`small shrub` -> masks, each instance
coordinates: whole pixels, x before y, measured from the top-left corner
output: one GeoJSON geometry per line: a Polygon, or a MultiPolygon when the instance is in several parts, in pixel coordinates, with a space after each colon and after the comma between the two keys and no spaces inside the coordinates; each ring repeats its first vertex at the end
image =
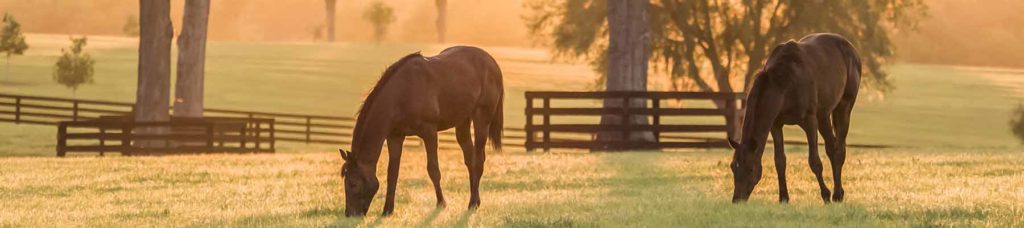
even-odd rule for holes
{"type": "Polygon", "coordinates": [[[388,26],[395,21],[393,10],[391,7],[380,1],[374,1],[366,10],[363,15],[363,18],[372,24],[374,28],[374,39],[379,42],[385,38],[388,26]]]}
{"type": "Polygon", "coordinates": [[[1019,103],[1017,107],[1011,115],[1011,119],[1009,123],[1011,130],[1016,137],[1024,144],[1024,103],[1019,103]]]}
{"type": "Polygon", "coordinates": [[[23,55],[25,50],[29,47],[25,41],[25,37],[22,33],[20,23],[17,22],[14,17],[6,13],[2,17],[2,28],[0,28],[0,53],[4,53],[6,56],[6,74],[9,75],[10,67],[10,58],[14,55],[23,55]]]}
{"type": "Polygon", "coordinates": [[[71,89],[74,93],[80,85],[93,82],[93,66],[95,62],[88,53],[84,53],[83,49],[87,42],[87,37],[71,38],[72,43],[70,50],[62,49],[63,54],[58,60],[55,66],[55,70],[53,76],[54,81],[71,89]]]}
{"type": "Polygon", "coordinates": [[[122,28],[122,32],[127,36],[133,37],[137,37],[140,35],[140,31],[139,19],[137,16],[133,15],[129,15],[127,18],[125,25],[122,28]]]}

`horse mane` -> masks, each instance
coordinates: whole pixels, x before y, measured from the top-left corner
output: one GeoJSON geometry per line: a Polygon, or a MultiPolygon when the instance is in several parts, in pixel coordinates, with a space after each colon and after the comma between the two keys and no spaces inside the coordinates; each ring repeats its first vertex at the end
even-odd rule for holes
{"type": "MultiPolygon", "coordinates": [[[[374,101],[376,96],[383,87],[389,81],[399,68],[410,60],[417,58],[423,58],[420,52],[415,52],[404,57],[387,67],[381,77],[376,83],[369,93],[360,107],[356,115],[356,123],[353,132],[353,136],[360,135],[362,127],[362,123],[366,121],[362,116],[368,112],[374,101]]],[[[356,143],[353,138],[353,144],[356,143]]]]}
{"type": "MultiPolygon", "coordinates": [[[[744,103],[745,107],[744,122],[751,121],[757,118],[755,111],[757,109],[759,97],[763,96],[764,87],[768,86],[772,86],[773,81],[784,80],[790,80],[793,78],[778,78],[786,74],[792,74],[792,69],[779,66],[781,65],[801,62],[799,54],[799,45],[795,40],[790,40],[774,47],[769,54],[765,64],[762,68],[762,73],[770,71],[777,72],[774,74],[759,74],[748,90],[747,99],[744,103]]],[[[752,130],[754,124],[749,124],[741,123],[743,126],[737,136],[741,139],[752,130]]]]}

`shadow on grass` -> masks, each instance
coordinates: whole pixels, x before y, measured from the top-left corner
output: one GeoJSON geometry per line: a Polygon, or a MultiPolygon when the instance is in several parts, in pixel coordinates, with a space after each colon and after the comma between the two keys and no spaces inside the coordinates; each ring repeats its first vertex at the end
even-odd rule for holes
{"type": "Polygon", "coordinates": [[[476,212],[476,210],[474,209],[471,209],[464,211],[452,225],[451,227],[469,227],[469,221],[473,216],[476,212]]]}
{"type": "Polygon", "coordinates": [[[445,208],[435,208],[423,218],[421,222],[416,225],[416,227],[427,227],[432,223],[435,221],[438,216],[444,209],[445,208]]]}

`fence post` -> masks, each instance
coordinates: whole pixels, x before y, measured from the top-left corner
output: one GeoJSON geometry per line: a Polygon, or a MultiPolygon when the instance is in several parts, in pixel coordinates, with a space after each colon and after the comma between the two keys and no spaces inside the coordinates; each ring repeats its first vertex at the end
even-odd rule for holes
{"type": "Polygon", "coordinates": [[[652,98],[653,124],[653,133],[655,140],[655,141],[659,146],[657,147],[660,147],[660,111],[660,98],[652,98]]]}
{"type": "Polygon", "coordinates": [[[620,148],[617,150],[625,150],[629,141],[630,133],[629,125],[630,122],[629,109],[631,98],[627,93],[623,98],[622,109],[622,116],[620,120],[621,121],[622,137],[620,148]]]}
{"type": "Polygon", "coordinates": [[[67,123],[65,122],[60,122],[58,127],[56,152],[58,157],[64,157],[66,153],[66,141],[67,123]]]}
{"type": "Polygon", "coordinates": [[[79,106],[79,102],[76,100],[77,101],[73,101],[73,121],[78,121],[79,106]]]}
{"type": "Polygon", "coordinates": [[[132,134],[133,128],[133,120],[129,119],[124,121],[126,122],[121,122],[122,125],[121,130],[121,143],[122,149],[121,151],[122,155],[129,155],[129,156],[133,153],[131,143],[133,136],[133,132],[132,134]]]}
{"type": "Polygon", "coordinates": [[[261,144],[261,122],[259,121],[255,121],[255,133],[256,139],[254,143],[255,143],[255,147],[253,147],[257,150],[260,148],[261,144]]]}
{"type": "Polygon", "coordinates": [[[104,127],[100,127],[100,131],[99,144],[100,145],[99,150],[99,154],[100,156],[104,156],[105,154],[105,139],[107,135],[106,134],[106,130],[104,127]]]}
{"type": "MultiPolygon", "coordinates": [[[[243,125],[245,126],[241,129],[240,138],[241,136],[240,143],[240,147],[242,148],[246,148],[249,135],[248,130],[250,126],[250,124],[248,121],[243,125]]],[[[252,119],[249,119],[249,121],[252,121],[252,119]]]]}
{"type": "Polygon", "coordinates": [[[306,118],[305,116],[306,122],[306,132],[305,130],[306,138],[306,143],[309,144],[310,142],[310,134],[311,122],[311,118],[312,117],[308,116],[306,118]]]}
{"type": "Polygon", "coordinates": [[[275,121],[272,119],[271,119],[267,122],[269,122],[270,136],[269,135],[270,143],[270,148],[269,148],[271,152],[275,152],[276,151],[275,142],[276,144],[275,131],[275,121]]]}
{"type": "Polygon", "coordinates": [[[532,152],[534,148],[534,142],[533,119],[533,97],[528,94],[526,96],[526,122],[524,130],[525,132],[525,139],[524,146],[527,152],[532,152]]]}
{"type": "Polygon", "coordinates": [[[20,124],[20,120],[21,102],[21,97],[16,97],[15,100],[15,122],[16,124],[20,124]]]}
{"type": "Polygon", "coordinates": [[[211,121],[207,122],[203,122],[206,128],[206,149],[205,147],[206,152],[213,152],[214,144],[214,123],[211,121]]]}
{"type": "Polygon", "coordinates": [[[550,146],[551,141],[550,136],[550,97],[544,97],[543,102],[543,109],[546,111],[543,115],[543,125],[545,126],[545,130],[543,132],[543,142],[545,143],[544,150],[545,152],[549,152],[551,147],[550,146]]]}

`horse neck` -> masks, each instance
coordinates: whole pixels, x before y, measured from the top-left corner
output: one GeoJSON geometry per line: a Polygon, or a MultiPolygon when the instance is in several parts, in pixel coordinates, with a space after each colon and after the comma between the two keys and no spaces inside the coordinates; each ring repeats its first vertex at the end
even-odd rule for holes
{"type": "Polygon", "coordinates": [[[744,145],[749,144],[753,147],[751,151],[753,155],[761,154],[767,141],[768,136],[776,118],[779,113],[774,113],[758,112],[756,104],[752,104],[756,106],[748,105],[742,127],[741,137],[739,142],[744,145]]]}
{"type": "Polygon", "coordinates": [[[361,167],[365,167],[369,171],[375,171],[377,163],[380,157],[383,144],[388,133],[381,129],[390,129],[390,123],[383,121],[386,118],[380,118],[373,113],[371,108],[370,112],[361,114],[358,118],[369,118],[365,121],[360,123],[357,119],[357,127],[361,131],[353,133],[352,146],[352,150],[357,153],[356,157],[357,161],[361,167]],[[366,125],[364,126],[358,126],[359,125],[366,125]]]}

